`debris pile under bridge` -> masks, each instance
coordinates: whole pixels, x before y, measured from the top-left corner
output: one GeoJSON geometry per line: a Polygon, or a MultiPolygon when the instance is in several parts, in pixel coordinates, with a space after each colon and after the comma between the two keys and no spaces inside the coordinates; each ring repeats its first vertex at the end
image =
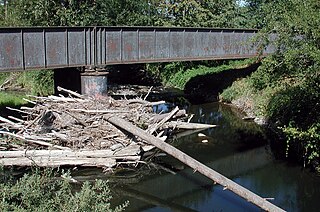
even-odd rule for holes
{"type": "Polygon", "coordinates": [[[8,108],[16,111],[22,114],[23,119],[10,116],[8,118],[0,117],[0,136],[2,136],[0,143],[0,164],[7,166],[48,166],[52,167],[61,166],[92,166],[108,168],[113,168],[123,164],[132,164],[143,163],[146,158],[150,159],[151,151],[155,147],[131,133],[129,133],[110,123],[109,118],[114,117],[121,118],[144,130],[151,135],[154,135],[163,140],[165,140],[169,134],[178,130],[189,129],[201,129],[213,127],[216,125],[210,125],[191,123],[187,122],[188,116],[185,110],[179,110],[177,106],[169,113],[159,114],[153,113],[153,106],[165,103],[164,101],[154,102],[149,102],[141,98],[116,100],[111,97],[102,97],[98,99],[93,99],[59,87],[59,90],[66,93],[66,96],[31,97],[32,100],[27,100],[34,107],[21,107],[20,109],[8,108]]]}
{"type": "Polygon", "coordinates": [[[185,122],[181,121],[187,118],[186,112],[176,107],[168,114],[154,114],[151,106],[164,103],[162,102],[151,103],[144,99],[124,100],[115,100],[110,97],[106,97],[98,99],[91,99],[65,89],[59,88],[60,90],[68,93],[69,97],[61,96],[35,97],[34,101],[27,100],[35,107],[22,107],[19,111],[25,115],[25,120],[9,116],[8,119],[0,116],[0,123],[2,138],[0,142],[0,164],[7,166],[86,166],[104,167],[107,172],[122,164],[131,164],[144,163],[146,153],[155,147],[169,154],[203,175],[211,179],[214,183],[218,183],[227,189],[267,211],[283,211],[283,210],[247,189],[239,185],[176,148],[165,142],[166,132],[172,131],[176,129],[204,129],[216,126],[185,122]]]}

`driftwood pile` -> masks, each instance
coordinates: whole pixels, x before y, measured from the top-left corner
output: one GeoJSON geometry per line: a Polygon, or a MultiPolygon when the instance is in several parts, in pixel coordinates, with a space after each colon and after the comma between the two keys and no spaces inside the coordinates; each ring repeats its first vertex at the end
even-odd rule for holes
{"type": "Polygon", "coordinates": [[[155,102],[149,102],[142,98],[127,100],[128,99],[115,100],[111,97],[104,97],[97,99],[93,99],[59,87],[60,91],[65,92],[67,96],[32,97],[32,100],[26,100],[35,106],[31,107],[22,107],[19,109],[9,108],[7,109],[15,110],[22,114],[23,119],[10,116],[8,118],[0,117],[0,164],[7,166],[15,165],[16,166],[60,166],[64,165],[73,166],[92,166],[112,168],[120,164],[134,164],[142,162],[144,154],[155,147],[134,135],[116,127],[107,120],[111,117],[117,117],[125,120],[163,140],[167,137],[168,133],[176,129],[193,129],[213,127],[215,125],[209,125],[195,124],[184,122],[188,117],[184,110],[180,110],[176,107],[170,113],[160,114],[153,113],[153,106],[164,103],[163,101],[155,102]]]}
{"type": "Polygon", "coordinates": [[[204,125],[178,121],[171,121],[171,119],[181,117],[187,118],[185,112],[176,108],[169,113],[160,115],[153,114],[151,106],[158,103],[148,102],[144,99],[128,100],[115,100],[109,97],[96,100],[89,99],[71,91],[60,89],[76,97],[53,96],[45,97],[35,97],[35,101],[27,100],[36,105],[32,108],[25,107],[18,111],[26,115],[27,119],[23,120],[13,117],[7,117],[13,120],[0,117],[1,127],[0,134],[7,137],[0,144],[0,164],[23,166],[33,165],[44,166],[59,166],[63,165],[82,166],[98,166],[105,167],[109,170],[122,163],[129,163],[136,164],[141,162],[143,153],[155,147],[174,157],[198,172],[227,189],[267,211],[285,211],[256,194],[234,182],[164,141],[167,129],[185,128],[192,129],[214,127],[214,125],[204,125]],[[12,143],[13,139],[18,142],[12,143]]]}

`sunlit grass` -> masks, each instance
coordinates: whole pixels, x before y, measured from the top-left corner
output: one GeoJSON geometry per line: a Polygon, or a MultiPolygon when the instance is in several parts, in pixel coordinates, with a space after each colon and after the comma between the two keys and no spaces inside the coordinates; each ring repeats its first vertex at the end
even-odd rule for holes
{"type": "Polygon", "coordinates": [[[18,106],[22,105],[27,103],[23,98],[27,97],[23,94],[14,93],[10,92],[1,91],[0,94],[0,107],[11,106],[15,107],[18,106]]]}

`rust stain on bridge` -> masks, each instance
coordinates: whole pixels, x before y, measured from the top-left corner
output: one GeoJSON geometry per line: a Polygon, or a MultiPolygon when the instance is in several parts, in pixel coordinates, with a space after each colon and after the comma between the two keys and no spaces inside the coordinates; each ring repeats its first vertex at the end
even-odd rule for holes
{"type": "MultiPolygon", "coordinates": [[[[34,28],[0,28],[0,71],[26,70],[86,66],[91,66],[96,67],[114,64],[145,63],[158,62],[183,61],[227,59],[249,58],[257,55],[258,47],[253,45],[251,40],[256,34],[257,30],[237,29],[184,28],[141,27],[36,27],[34,28]]],[[[268,54],[274,51],[272,45],[265,49],[264,54],[268,54]]]]}

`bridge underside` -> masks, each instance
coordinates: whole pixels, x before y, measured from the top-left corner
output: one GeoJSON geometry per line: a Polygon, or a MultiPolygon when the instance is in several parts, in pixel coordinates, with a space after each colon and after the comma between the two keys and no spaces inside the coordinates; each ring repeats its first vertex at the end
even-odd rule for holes
{"type": "MultiPolygon", "coordinates": [[[[183,61],[230,59],[250,58],[256,56],[258,52],[257,45],[253,44],[252,39],[256,36],[257,30],[235,29],[186,28],[141,27],[34,27],[32,28],[0,28],[0,72],[45,69],[58,69],[76,67],[86,67],[82,70],[96,70],[96,68],[103,68],[108,65],[117,64],[145,63],[158,62],[183,61]]],[[[106,83],[106,76],[97,75],[81,76],[81,90],[85,93],[90,93],[85,87],[91,87],[91,83],[98,83],[102,90],[107,87],[100,83],[106,83]]],[[[59,72],[55,79],[62,81],[70,77],[70,73],[59,72]]],[[[264,50],[264,55],[273,52],[273,48],[270,46],[264,50]]],[[[71,77],[72,83],[76,83],[78,79],[71,77]]]]}
{"type": "MultiPolygon", "coordinates": [[[[143,27],[54,27],[42,28],[0,28],[0,71],[28,70],[41,69],[50,69],[70,67],[98,67],[115,64],[122,64],[179,61],[207,60],[224,59],[249,58],[257,55],[257,46],[253,45],[251,40],[256,34],[257,30],[227,29],[191,28],[165,28],[143,27]]],[[[272,48],[268,48],[264,50],[265,55],[271,52],[272,48]]]]}

